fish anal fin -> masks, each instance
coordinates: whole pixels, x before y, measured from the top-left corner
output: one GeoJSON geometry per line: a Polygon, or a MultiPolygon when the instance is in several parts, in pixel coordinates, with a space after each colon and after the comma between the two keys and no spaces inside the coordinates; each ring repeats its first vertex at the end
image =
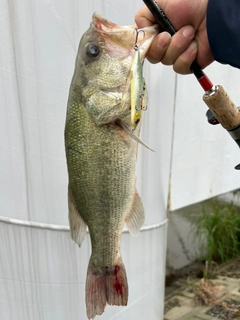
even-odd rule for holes
{"type": "Polygon", "coordinates": [[[80,247],[86,235],[87,227],[86,223],[85,223],[75,205],[74,202],[70,188],[69,187],[68,194],[68,207],[69,211],[68,215],[70,228],[70,234],[73,241],[77,243],[80,247]]]}
{"type": "Polygon", "coordinates": [[[129,231],[132,235],[137,236],[140,231],[140,229],[144,222],[145,217],[143,204],[141,199],[137,191],[136,190],[134,197],[132,205],[130,212],[125,221],[125,223],[129,231]]]}

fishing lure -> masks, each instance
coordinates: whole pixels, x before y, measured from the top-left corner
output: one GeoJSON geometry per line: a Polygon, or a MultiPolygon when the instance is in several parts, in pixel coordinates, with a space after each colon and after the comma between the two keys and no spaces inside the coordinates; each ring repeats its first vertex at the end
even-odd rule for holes
{"type": "MultiPolygon", "coordinates": [[[[143,77],[143,70],[141,61],[140,56],[139,47],[137,43],[138,41],[138,36],[141,31],[145,35],[144,30],[139,30],[135,29],[136,34],[136,38],[134,48],[135,52],[132,63],[130,71],[130,76],[128,80],[127,87],[130,85],[130,93],[131,115],[131,127],[123,120],[118,120],[118,122],[123,129],[136,141],[141,144],[145,147],[152,151],[154,151],[135,134],[136,130],[140,121],[142,117],[142,113],[147,109],[147,92],[144,78],[143,77]]],[[[123,104],[124,106],[124,99],[123,104]]]]}
{"type": "Polygon", "coordinates": [[[140,32],[145,32],[142,30],[137,30],[136,28],[136,39],[134,47],[135,51],[135,52],[131,68],[131,81],[130,85],[131,99],[131,125],[133,126],[133,130],[136,128],[141,119],[142,115],[142,111],[145,111],[147,108],[147,93],[146,88],[145,81],[143,77],[143,70],[141,60],[140,58],[139,47],[137,43],[138,41],[138,37],[140,32]]]}

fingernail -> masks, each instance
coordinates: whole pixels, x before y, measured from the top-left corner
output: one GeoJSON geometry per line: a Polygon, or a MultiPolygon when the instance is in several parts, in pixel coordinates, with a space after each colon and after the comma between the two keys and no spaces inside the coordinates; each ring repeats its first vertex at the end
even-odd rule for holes
{"type": "Polygon", "coordinates": [[[171,35],[167,32],[161,32],[158,37],[157,46],[160,48],[166,48],[169,44],[171,37],[171,35]]]}
{"type": "Polygon", "coordinates": [[[195,34],[195,30],[193,26],[189,25],[185,27],[183,31],[183,35],[184,37],[190,39],[188,38],[193,38],[195,34]]]}

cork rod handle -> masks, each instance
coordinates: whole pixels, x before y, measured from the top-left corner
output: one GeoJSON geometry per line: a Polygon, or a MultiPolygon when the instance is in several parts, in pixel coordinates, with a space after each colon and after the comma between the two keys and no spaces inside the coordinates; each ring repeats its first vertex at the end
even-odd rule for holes
{"type": "Polygon", "coordinates": [[[232,130],[240,125],[240,113],[238,109],[232,101],[222,86],[219,85],[214,87],[212,91],[208,91],[203,95],[203,99],[204,101],[215,116],[218,121],[220,122],[223,127],[224,128],[228,130],[232,130]]]}

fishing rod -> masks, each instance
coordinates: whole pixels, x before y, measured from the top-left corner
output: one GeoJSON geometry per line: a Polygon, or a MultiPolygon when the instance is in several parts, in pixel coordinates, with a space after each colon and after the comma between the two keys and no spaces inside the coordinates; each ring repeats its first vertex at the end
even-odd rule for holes
{"type": "MultiPolygon", "coordinates": [[[[194,60],[190,67],[192,72],[205,92],[203,96],[203,101],[205,102],[209,109],[207,113],[208,122],[213,125],[220,123],[224,129],[226,129],[231,136],[235,141],[240,148],[240,114],[239,110],[235,105],[230,98],[227,93],[221,85],[214,85],[202,70],[198,63],[194,60]]],[[[146,5],[155,18],[157,22],[160,27],[161,31],[167,31],[172,36],[177,32],[163,11],[156,2],[155,0],[143,0],[146,5]]],[[[240,171],[240,163],[234,168],[240,171]]]]}

